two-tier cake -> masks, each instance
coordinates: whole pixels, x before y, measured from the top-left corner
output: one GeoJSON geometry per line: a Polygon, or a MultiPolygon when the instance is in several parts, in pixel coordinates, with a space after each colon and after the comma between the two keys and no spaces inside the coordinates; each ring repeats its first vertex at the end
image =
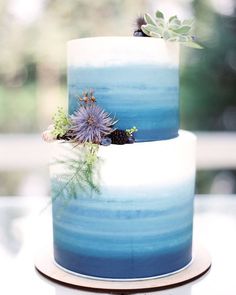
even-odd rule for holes
{"type": "MultiPolygon", "coordinates": [[[[68,189],[64,176],[69,171],[68,162],[59,162],[51,167],[54,246],[54,255],[57,265],[76,274],[105,279],[140,279],[167,275],[185,268],[192,262],[192,238],[193,204],[195,176],[195,136],[188,131],[179,131],[179,44],[155,38],[115,37],[98,37],[73,40],[68,43],[68,72],[69,114],[73,116],[79,105],[78,96],[86,89],[93,89],[98,105],[114,118],[114,129],[125,130],[136,125],[135,142],[131,144],[111,144],[107,146],[99,145],[97,152],[99,163],[96,167],[96,181],[100,188],[87,190],[79,183],[74,182],[73,191],[68,189]]],[[[53,144],[56,149],[55,157],[72,154],[76,164],[76,152],[80,147],[76,142],[64,143],[60,141],[53,144]]],[[[88,173],[83,168],[76,169],[78,173],[88,173]]],[[[84,174],[78,177],[79,182],[84,174]]],[[[90,178],[85,178],[88,183],[90,178]]]]}

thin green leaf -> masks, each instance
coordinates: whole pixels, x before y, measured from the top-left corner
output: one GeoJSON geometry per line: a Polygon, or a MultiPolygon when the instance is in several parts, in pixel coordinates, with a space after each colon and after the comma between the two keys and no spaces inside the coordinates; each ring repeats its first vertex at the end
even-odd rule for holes
{"type": "MultiPolygon", "coordinates": [[[[80,148],[70,150],[70,157],[66,157],[61,159],[58,159],[57,164],[62,165],[63,169],[68,173],[60,176],[59,183],[61,184],[58,190],[53,190],[53,201],[59,197],[63,199],[70,199],[77,198],[78,195],[84,194],[88,195],[92,195],[93,192],[98,193],[100,192],[99,184],[97,183],[98,177],[97,173],[98,163],[99,159],[97,155],[98,148],[97,145],[87,143],[83,146],[78,147],[80,148]]],[[[54,165],[57,163],[53,163],[54,165]]]]}

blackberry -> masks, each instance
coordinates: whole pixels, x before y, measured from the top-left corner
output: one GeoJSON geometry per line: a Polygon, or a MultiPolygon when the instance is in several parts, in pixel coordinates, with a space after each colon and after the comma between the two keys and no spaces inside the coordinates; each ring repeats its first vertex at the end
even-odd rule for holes
{"type": "Polygon", "coordinates": [[[106,137],[101,140],[101,145],[105,146],[109,146],[112,142],[111,138],[106,137]]]}
{"type": "Polygon", "coordinates": [[[70,133],[72,132],[66,132],[63,136],[59,136],[58,134],[57,138],[58,140],[62,140],[69,141],[74,139],[75,138],[73,134],[70,133]]]}
{"type": "Polygon", "coordinates": [[[62,136],[58,135],[57,138],[58,140],[62,140],[69,141],[71,138],[67,135],[66,134],[62,136]]]}
{"type": "Polygon", "coordinates": [[[135,141],[135,140],[133,136],[129,136],[128,141],[129,144],[133,144],[135,141]]]}
{"type": "Polygon", "coordinates": [[[120,145],[125,144],[129,142],[129,137],[126,131],[125,130],[121,130],[117,129],[118,130],[114,130],[109,136],[110,139],[111,137],[112,144],[116,144],[120,145]]]}
{"type": "Polygon", "coordinates": [[[142,30],[138,30],[134,31],[134,32],[133,36],[138,37],[149,37],[145,34],[144,33],[142,30]]]}

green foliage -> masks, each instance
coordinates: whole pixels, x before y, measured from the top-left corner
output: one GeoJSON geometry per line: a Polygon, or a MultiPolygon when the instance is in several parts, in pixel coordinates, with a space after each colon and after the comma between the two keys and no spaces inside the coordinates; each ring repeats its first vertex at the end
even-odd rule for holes
{"type": "Polygon", "coordinates": [[[134,135],[132,134],[134,133],[138,131],[138,130],[134,125],[132,128],[128,129],[126,129],[126,133],[130,136],[134,135]]]}
{"type": "Polygon", "coordinates": [[[54,115],[52,119],[54,127],[52,131],[52,134],[56,137],[61,137],[65,135],[71,125],[71,121],[70,119],[63,109],[64,108],[59,107],[57,111],[54,115]]]}
{"type": "Polygon", "coordinates": [[[224,16],[217,14],[202,0],[200,1],[195,1],[196,5],[196,12],[198,23],[196,23],[197,32],[200,39],[204,41],[205,49],[200,51],[183,49],[181,52],[180,84],[181,114],[181,128],[190,130],[209,131],[236,131],[236,120],[235,111],[236,103],[235,96],[236,76],[235,65],[230,59],[232,52],[236,52],[235,32],[233,24],[236,17],[236,12],[231,16],[224,16]]]}
{"type": "Polygon", "coordinates": [[[55,191],[55,189],[52,190],[53,196],[52,200],[54,201],[58,198],[62,198],[69,202],[72,198],[76,199],[77,197],[82,195],[91,196],[95,193],[98,194],[100,193],[99,180],[99,165],[101,160],[98,156],[99,145],[91,143],[86,143],[82,145],[75,145],[72,149],[70,144],[69,147],[69,152],[65,149],[64,157],[56,160],[52,165],[56,165],[61,167],[64,172],[61,176],[56,176],[59,180],[60,184],[55,191]]]}
{"type": "Polygon", "coordinates": [[[0,86],[0,133],[20,133],[24,132],[27,133],[31,133],[37,131],[38,127],[37,116],[37,102],[35,98],[36,96],[36,88],[35,84],[30,84],[22,88],[11,88],[0,86]]]}
{"type": "Polygon", "coordinates": [[[193,40],[193,33],[192,35],[193,27],[193,20],[187,20],[181,21],[175,16],[170,17],[168,21],[165,21],[163,13],[157,10],[155,14],[155,20],[151,15],[147,13],[143,16],[147,24],[141,26],[141,30],[147,35],[151,37],[160,38],[170,41],[176,41],[186,46],[199,49],[203,48],[197,43],[193,40]]]}

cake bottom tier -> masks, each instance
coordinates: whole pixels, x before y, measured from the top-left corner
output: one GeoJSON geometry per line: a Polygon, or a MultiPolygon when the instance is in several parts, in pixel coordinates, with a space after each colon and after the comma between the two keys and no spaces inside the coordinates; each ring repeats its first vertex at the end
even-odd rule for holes
{"type": "Polygon", "coordinates": [[[61,266],[69,270],[83,275],[111,279],[138,279],[165,275],[177,271],[189,264],[192,258],[192,231],[195,164],[195,138],[191,133],[182,131],[178,138],[162,141],[120,146],[101,147],[99,153],[102,163],[100,169],[100,192],[88,195],[77,189],[73,198],[68,198],[68,190],[62,189],[64,184],[62,174],[54,169],[52,173],[52,196],[57,195],[60,191],[60,196],[53,199],[53,207],[54,258],[56,262],[61,266]]]}

